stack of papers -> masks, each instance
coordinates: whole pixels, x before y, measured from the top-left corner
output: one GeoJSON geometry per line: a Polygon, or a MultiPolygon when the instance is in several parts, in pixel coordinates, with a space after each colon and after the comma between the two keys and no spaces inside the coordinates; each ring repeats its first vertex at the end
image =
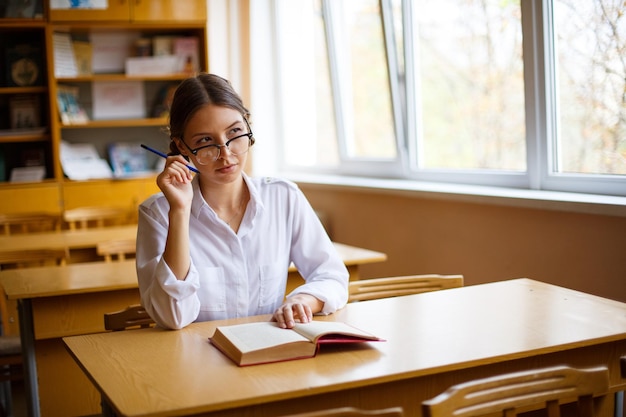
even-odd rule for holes
{"type": "Polygon", "coordinates": [[[72,144],[64,141],[61,142],[61,162],[65,175],[72,180],[82,180],[104,178],[113,178],[113,173],[107,161],[101,158],[93,144],[85,143],[72,144]]]}

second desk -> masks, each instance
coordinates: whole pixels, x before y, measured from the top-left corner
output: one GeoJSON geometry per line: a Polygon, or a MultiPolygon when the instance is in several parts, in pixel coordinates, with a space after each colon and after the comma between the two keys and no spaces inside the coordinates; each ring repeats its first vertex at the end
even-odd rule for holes
{"type": "MultiPolygon", "coordinates": [[[[61,337],[104,332],[103,313],[122,309],[128,305],[140,302],[134,260],[121,262],[107,263],[102,262],[80,263],[63,266],[34,268],[0,271],[0,284],[4,287],[8,300],[16,300],[20,309],[20,332],[26,356],[25,366],[27,373],[27,391],[31,416],[63,417],[94,414],[100,412],[100,397],[95,388],[70,357],[62,342],[61,337]]],[[[386,260],[386,254],[343,244],[335,243],[338,251],[351,274],[349,279],[359,279],[359,265],[386,260]]],[[[296,269],[291,267],[288,281],[288,291],[301,280],[296,269]]]]}

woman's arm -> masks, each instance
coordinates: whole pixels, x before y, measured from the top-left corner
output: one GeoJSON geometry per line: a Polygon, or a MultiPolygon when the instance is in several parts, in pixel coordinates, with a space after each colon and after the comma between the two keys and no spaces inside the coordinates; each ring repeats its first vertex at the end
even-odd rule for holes
{"type": "Polygon", "coordinates": [[[137,272],[142,303],[153,319],[160,325],[167,328],[182,328],[196,319],[199,312],[199,303],[196,294],[199,285],[197,275],[192,267],[189,248],[189,219],[193,195],[192,178],[181,157],[169,157],[163,172],[157,178],[157,182],[165,197],[156,196],[146,201],[140,206],[137,245],[137,272]]]}
{"type": "Polygon", "coordinates": [[[300,273],[305,278],[305,283],[297,288],[288,295],[286,301],[275,311],[273,319],[286,327],[292,327],[295,319],[305,322],[311,321],[313,313],[329,314],[344,306],[348,298],[348,283],[349,275],[345,265],[309,202],[300,190],[295,187],[293,207],[293,233],[291,249],[291,258],[300,273]]]}

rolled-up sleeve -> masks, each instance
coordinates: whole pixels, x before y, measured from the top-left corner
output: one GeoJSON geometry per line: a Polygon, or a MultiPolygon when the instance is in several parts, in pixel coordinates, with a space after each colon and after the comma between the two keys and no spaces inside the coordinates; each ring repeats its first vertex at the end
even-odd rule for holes
{"type": "Polygon", "coordinates": [[[197,295],[199,284],[198,274],[193,264],[185,280],[178,280],[162,257],[167,233],[167,224],[164,220],[163,208],[159,206],[157,197],[145,201],[139,208],[136,261],[138,280],[142,305],[159,326],[172,329],[179,329],[188,325],[198,317],[200,305],[197,295]]]}
{"type": "Polygon", "coordinates": [[[325,303],[320,314],[331,314],[346,304],[348,297],[348,286],[349,274],[343,261],[316,214],[299,188],[296,195],[293,220],[294,224],[291,256],[294,264],[305,280],[304,284],[293,290],[288,296],[303,293],[312,295],[325,303]]]}

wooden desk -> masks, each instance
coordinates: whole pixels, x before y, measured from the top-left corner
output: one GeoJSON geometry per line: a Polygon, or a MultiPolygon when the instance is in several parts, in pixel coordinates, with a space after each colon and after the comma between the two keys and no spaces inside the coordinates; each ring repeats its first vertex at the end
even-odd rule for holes
{"type": "Polygon", "coordinates": [[[102,241],[120,239],[135,239],[137,232],[137,225],[127,225],[125,226],[115,226],[100,228],[93,228],[73,231],[65,230],[57,232],[50,232],[34,233],[4,236],[0,236],[0,251],[7,250],[50,249],[62,249],[75,250],[96,248],[97,244],[102,241]]]}
{"type": "MultiPolygon", "coordinates": [[[[387,255],[383,253],[339,243],[334,242],[335,247],[342,258],[348,270],[350,276],[350,280],[358,280],[361,278],[359,268],[361,265],[372,263],[387,261],[387,255]]],[[[295,266],[291,265],[289,269],[289,273],[287,285],[286,294],[290,293],[294,289],[303,283],[303,279],[299,274],[295,266]]]]}
{"type": "Polygon", "coordinates": [[[61,336],[104,332],[103,313],[120,309],[140,301],[134,260],[121,262],[107,263],[101,262],[79,263],[53,267],[28,268],[0,271],[0,282],[9,300],[17,300],[21,339],[24,358],[25,386],[29,416],[71,416],[91,414],[99,400],[94,388],[75,365],[62,345],[61,336]]]}
{"type": "MultiPolygon", "coordinates": [[[[626,385],[619,372],[619,357],[626,352],[626,304],[527,279],[518,279],[402,297],[354,303],[333,315],[317,319],[345,321],[388,340],[355,347],[323,348],[316,358],[239,368],[206,341],[216,326],[255,320],[267,320],[268,316],[193,324],[179,331],[151,329],[71,337],[63,339],[76,360],[99,389],[106,404],[105,411],[113,410],[123,416],[168,415],[242,416],[246,415],[273,416],[339,406],[355,406],[368,409],[395,406],[403,406],[407,416],[421,416],[420,402],[434,396],[454,383],[500,373],[565,363],[580,367],[608,365],[612,392],[624,389],[626,385]]],[[[610,416],[613,405],[609,399],[599,406],[599,416],[610,416]]]]}
{"type": "MultiPolygon", "coordinates": [[[[134,260],[112,263],[96,262],[71,264],[64,266],[21,269],[0,271],[0,280],[9,300],[17,300],[20,316],[20,333],[25,354],[26,387],[31,416],[62,417],[93,414],[100,411],[100,398],[98,392],[69,355],[61,339],[66,336],[104,332],[103,313],[121,309],[139,301],[138,285],[134,260]]],[[[385,260],[386,256],[381,253],[336,243],[339,252],[351,273],[351,280],[359,277],[358,265],[385,260]]],[[[292,268],[288,279],[289,285],[298,285],[301,280],[297,271],[292,268]]]]}

